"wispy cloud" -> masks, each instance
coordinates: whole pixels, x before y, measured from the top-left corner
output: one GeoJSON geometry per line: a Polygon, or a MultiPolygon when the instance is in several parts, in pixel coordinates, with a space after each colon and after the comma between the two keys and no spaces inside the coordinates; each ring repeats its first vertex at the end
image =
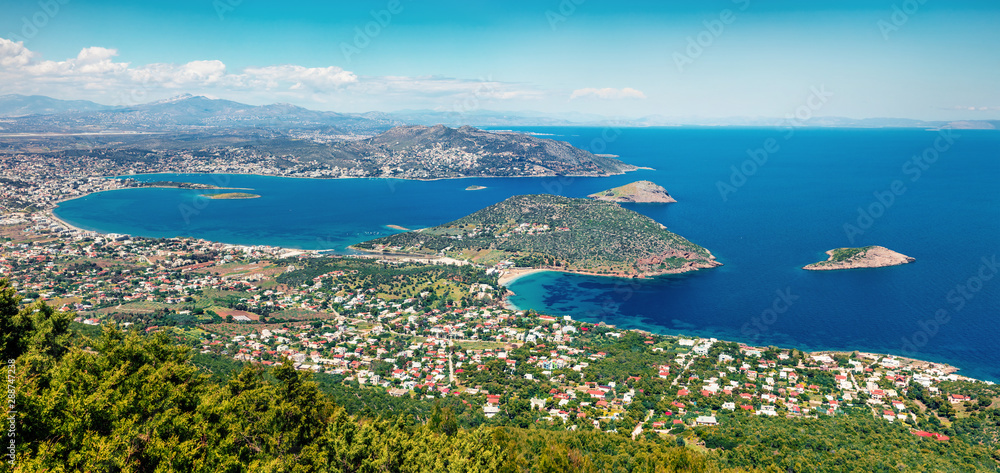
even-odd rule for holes
{"type": "Polygon", "coordinates": [[[602,99],[646,99],[644,92],[628,87],[620,89],[608,88],[585,88],[574,90],[571,95],[570,99],[588,98],[590,97],[602,99]]]}
{"type": "Polygon", "coordinates": [[[973,111],[996,111],[1000,110],[1000,106],[968,106],[959,105],[945,108],[943,109],[947,110],[973,111]]]}
{"type": "Polygon", "coordinates": [[[286,101],[327,102],[350,96],[394,96],[427,101],[428,106],[441,105],[440,100],[451,101],[472,97],[483,101],[543,98],[544,92],[529,86],[486,79],[462,79],[434,76],[409,77],[403,76],[361,76],[337,66],[311,67],[289,64],[249,67],[233,72],[222,61],[214,59],[192,61],[184,64],[156,63],[137,65],[126,62],[115,62],[118,50],[100,47],[84,47],[76,57],[60,61],[43,60],[39,54],[26,48],[22,43],[0,38],[0,93],[35,93],[58,96],[75,96],[86,90],[87,98],[101,102],[122,104],[122,91],[142,90],[141,94],[125,94],[145,100],[175,95],[184,92],[206,95],[215,92],[240,93],[247,97],[279,97],[286,101]]]}

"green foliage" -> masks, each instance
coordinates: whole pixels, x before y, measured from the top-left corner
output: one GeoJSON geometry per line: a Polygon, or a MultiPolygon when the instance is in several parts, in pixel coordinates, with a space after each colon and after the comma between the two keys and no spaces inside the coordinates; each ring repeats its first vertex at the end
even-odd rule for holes
{"type": "MultiPolygon", "coordinates": [[[[373,472],[378,471],[581,472],[868,471],[996,471],[1000,453],[996,450],[1000,416],[993,408],[956,421],[947,432],[953,439],[943,442],[913,436],[906,425],[885,423],[862,408],[852,415],[815,419],[760,418],[739,412],[720,415],[721,425],[677,431],[682,437],[646,435],[634,440],[626,434],[585,429],[568,431],[562,423],[535,422],[525,397],[509,396],[502,400],[503,413],[488,422],[482,418],[480,401],[450,396],[430,403],[406,397],[395,399],[376,389],[358,389],[328,375],[315,375],[281,364],[269,370],[193,353],[161,333],[152,336],[105,327],[98,336],[88,337],[69,332],[69,316],[38,303],[21,308],[17,296],[0,281],[0,325],[18,330],[2,332],[5,353],[16,354],[16,411],[17,441],[17,471],[373,472]],[[700,443],[712,451],[704,454],[700,443]]],[[[668,354],[644,355],[645,336],[633,334],[594,343],[610,355],[600,377],[619,378],[611,365],[626,363],[631,352],[638,361],[629,370],[661,362],[668,354]]],[[[625,431],[661,398],[648,374],[638,384],[644,387],[622,419],[605,424],[625,431]]],[[[532,355],[528,346],[510,352],[514,360],[532,355]]]]}
{"type": "MultiPolygon", "coordinates": [[[[98,338],[82,338],[78,344],[63,345],[65,333],[52,329],[63,316],[39,306],[31,326],[17,338],[29,340],[17,360],[17,411],[13,413],[18,428],[17,471],[189,471],[242,472],[411,471],[415,472],[468,471],[675,471],[698,472],[723,471],[704,455],[658,442],[596,432],[562,432],[497,427],[459,428],[457,412],[437,405],[428,423],[414,423],[404,416],[357,417],[331,402],[309,375],[283,363],[268,371],[248,365],[221,382],[199,369],[206,360],[193,362],[188,348],[174,344],[162,333],[152,337],[105,327],[98,338]]],[[[20,311],[3,311],[5,323],[20,311]]]]}
{"type": "Polygon", "coordinates": [[[16,359],[25,352],[34,348],[50,356],[59,356],[66,351],[69,335],[68,329],[72,318],[68,313],[59,312],[39,301],[20,308],[21,298],[9,284],[9,280],[3,279],[0,282],[0,353],[3,360],[16,359]]]}
{"type": "Polygon", "coordinates": [[[832,250],[830,262],[842,262],[847,261],[858,255],[864,255],[873,246],[865,246],[867,247],[851,248],[839,248],[832,250]]]}
{"type": "MultiPolygon", "coordinates": [[[[667,230],[654,220],[614,203],[549,195],[516,196],[452,222],[417,232],[402,233],[357,244],[358,248],[373,249],[381,245],[417,253],[437,253],[449,248],[451,252],[493,250],[488,259],[538,257],[578,269],[632,271],[652,271],[677,268],[688,262],[706,263],[712,258],[707,250],[667,230]],[[522,225],[536,226],[548,225],[547,229],[529,232],[522,225]]],[[[482,261],[489,264],[497,261],[482,261]]]]}
{"type": "Polygon", "coordinates": [[[868,409],[861,409],[855,413],[819,419],[767,418],[754,416],[734,415],[720,419],[721,426],[697,428],[696,432],[705,442],[706,448],[717,449],[721,458],[730,466],[750,466],[781,471],[812,472],[869,471],[941,472],[998,471],[996,451],[980,446],[971,445],[959,439],[942,442],[913,435],[905,424],[890,424],[873,417],[868,409]]]}

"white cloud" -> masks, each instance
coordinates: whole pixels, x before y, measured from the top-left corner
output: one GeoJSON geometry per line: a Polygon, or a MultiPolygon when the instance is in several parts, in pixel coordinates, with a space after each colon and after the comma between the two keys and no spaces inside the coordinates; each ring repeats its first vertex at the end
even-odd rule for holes
{"type": "Polygon", "coordinates": [[[0,37],[0,67],[5,68],[22,67],[30,63],[33,58],[34,54],[23,46],[21,42],[14,42],[0,37]]]}
{"type": "Polygon", "coordinates": [[[37,54],[24,47],[23,43],[0,38],[0,88],[7,92],[45,92],[61,96],[73,88],[92,90],[142,89],[144,95],[155,95],[156,89],[199,89],[220,87],[229,90],[266,90],[276,88],[294,89],[305,87],[316,89],[331,89],[358,81],[355,74],[335,66],[312,68],[295,65],[284,65],[249,68],[237,73],[230,73],[221,60],[199,60],[181,64],[157,63],[135,66],[125,62],[114,62],[118,50],[99,47],[84,47],[76,57],[60,61],[40,60],[37,54]]]}
{"type": "Polygon", "coordinates": [[[357,76],[352,72],[333,66],[322,68],[308,68],[297,65],[279,65],[257,68],[248,68],[243,71],[248,84],[262,84],[269,89],[285,87],[293,89],[301,89],[305,87],[311,87],[315,89],[325,89],[357,82],[357,76]]]}
{"type": "Polygon", "coordinates": [[[103,62],[108,60],[117,55],[117,50],[98,47],[89,47],[81,50],[76,59],[80,64],[90,64],[103,62]]]}
{"type": "MultiPolygon", "coordinates": [[[[496,81],[491,78],[465,79],[431,76],[360,76],[336,66],[310,67],[290,64],[253,67],[231,72],[221,60],[197,60],[182,64],[162,63],[134,64],[114,61],[119,50],[95,46],[81,49],[77,56],[60,61],[44,60],[36,53],[24,47],[23,43],[0,38],[0,93],[22,93],[86,99],[118,105],[130,105],[173,96],[183,92],[200,95],[221,95],[237,99],[261,103],[279,100],[302,103],[382,104],[387,96],[395,103],[436,108],[473,108],[492,101],[541,99],[547,94],[531,86],[496,81]]],[[[623,89],[619,94],[643,94],[632,89],[623,89]]]]}
{"type": "Polygon", "coordinates": [[[532,99],[541,98],[544,94],[540,91],[522,85],[496,81],[490,78],[470,79],[463,79],[435,76],[385,76],[381,77],[364,77],[357,89],[373,94],[382,94],[454,99],[473,99],[486,101],[497,100],[524,99],[532,99]]]}
{"type": "Polygon", "coordinates": [[[645,99],[646,97],[644,93],[638,90],[627,87],[622,89],[606,88],[596,89],[598,88],[586,88],[574,90],[571,95],[570,99],[593,97],[601,99],[645,99]]]}

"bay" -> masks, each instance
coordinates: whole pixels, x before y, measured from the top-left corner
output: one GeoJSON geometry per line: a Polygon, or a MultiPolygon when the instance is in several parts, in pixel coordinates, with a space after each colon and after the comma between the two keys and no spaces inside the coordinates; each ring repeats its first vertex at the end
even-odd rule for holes
{"type": "Polygon", "coordinates": [[[866,129],[668,128],[529,128],[518,130],[542,133],[594,152],[617,154],[627,163],[654,168],[603,178],[478,178],[430,181],[371,179],[322,180],[238,175],[169,174],[133,176],[144,181],[171,180],[251,188],[262,197],[248,200],[209,200],[199,196],[207,191],[172,189],[132,189],[100,193],[61,203],[55,214],[72,224],[94,230],[154,237],[190,236],[229,243],[343,251],[350,244],[399,231],[387,225],[418,228],[441,224],[517,194],[551,193],[577,197],[644,178],[664,186],[679,202],[672,204],[626,204],[712,251],[725,266],[687,274],[640,281],[543,272],[513,281],[511,302],[521,308],[664,333],[708,336],[756,344],[789,347],[885,352],[954,364],[967,376],[1000,381],[1000,279],[993,264],[1000,252],[1000,132],[972,130],[866,129]],[[878,244],[916,258],[916,263],[887,268],[833,272],[805,272],[800,266],[826,258],[828,248],[878,244]],[[468,185],[486,186],[484,190],[466,191],[468,185]]]}

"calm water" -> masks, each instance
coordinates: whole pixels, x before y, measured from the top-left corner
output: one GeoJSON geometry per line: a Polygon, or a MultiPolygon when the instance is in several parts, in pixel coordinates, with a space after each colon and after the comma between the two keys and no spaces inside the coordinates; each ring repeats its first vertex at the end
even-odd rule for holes
{"type": "Polygon", "coordinates": [[[175,180],[253,188],[259,199],[211,201],[198,197],[204,191],[141,189],[101,193],[61,204],[55,213],[73,224],[95,230],[157,237],[190,236],[232,243],[343,250],[348,244],[396,232],[387,225],[417,228],[444,223],[516,194],[545,193],[580,196],[643,178],[664,186],[680,202],[673,204],[637,204],[629,206],[712,251],[725,266],[692,274],[644,280],[625,280],[539,272],[511,284],[516,306],[626,327],[809,349],[854,349],[894,353],[956,364],[967,375],[1000,382],[1000,281],[991,263],[1000,253],[1000,132],[962,130],[947,138],[935,131],[803,129],[789,137],[783,129],[683,128],[663,129],[531,128],[596,152],[619,154],[628,163],[655,168],[607,178],[462,179],[425,182],[368,179],[320,180],[250,176],[166,175],[140,176],[144,180],[175,180]],[[835,272],[807,272],[799,267],[823,259],[829,248],[879,244],[916,258],[917,263],[889,268],[835,272]],[[756,167],[747,162],[747,150],[771,149],[756,167]],[[471,184],[489,187],[483,191],[464,191],[471,184]],[[871,210],[859,223],[859,206],[871,210]],[[911,162],[914,156],[927,155],[927,161],[911,162]],[[947,322],[933,322],[936,312],[947,322]],[[734,177],[732,166],[744,169],[734,177]],[[719,181],[730,185],[721,192],[719,181]]]}

